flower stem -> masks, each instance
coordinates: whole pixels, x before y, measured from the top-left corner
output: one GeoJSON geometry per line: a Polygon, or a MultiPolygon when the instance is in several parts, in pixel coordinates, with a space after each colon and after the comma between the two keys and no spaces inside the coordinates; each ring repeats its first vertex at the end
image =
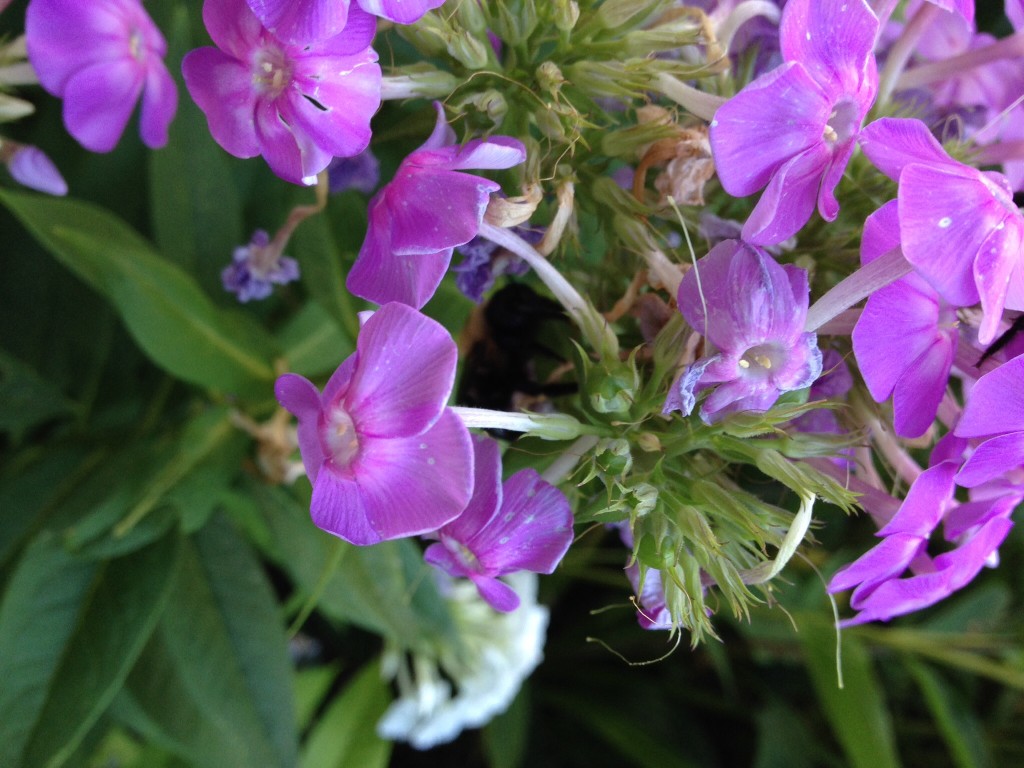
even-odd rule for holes
{"type": "Polygon", "coordinates": [[[897,247],[865,265],[833,287],[809,308],[804,330],[811,333],[877,290],[912,272],[913,268],[903,255],[901,249],[897,247]]]}
{"type": "Polygon", "coordinates": [[[459,406],[455,406],[450,409],[458,416],[468,429],[501,429],[519,432],[549,440],[573,440],[584,434],[602,434],[604,430],[583,424],[569,414],[540,414],[524,412],[510,412],[459,406]]]}
{"type": "Polygon", "coordinates": [[[522,258],[551,291],[580,329],[590,346],[603,358],[618,358],[618,340],[604,319],[574,287],[531,245],[510,230],[495,226],[483,221],[478,234],[522,258]]]}
{"type": "Polygon", "coordinates": [[[935,4],[925,2],[918,10],[904,28],[902,34],[890,50],[880,77],[876,104],[883,104],[888,101],[918,42],[937,15],[942,12],[935,4]]]}
{"type": "Polygon", "coordinates": [[[960,74],[986,64],[1005,59],[1024,57],[1024,32],[1019,32],[984,47],[969,51],[944,60],[926,63],[903,72],[896,81],[895,90],[901,90],[916,88],[960,74]]]}
{"type": "Polygon", "coordinates": [[[713,120],[714,115],[718,108],[728,100],[723,97],[700,91],[680,81],[668,73],[659,73],[653,78],[652,87],[660,91],[663,95],[679,104],[696,116],[709,122],[713,120]]]}
{"type": "Polygon", "coordinates": [[[542,479],[553,485],[557,485],[567,478],[584,456],[598,443],[599,439],[597,435],[584,435],[579,438],[550,465],[542,474],[542,479]]]}

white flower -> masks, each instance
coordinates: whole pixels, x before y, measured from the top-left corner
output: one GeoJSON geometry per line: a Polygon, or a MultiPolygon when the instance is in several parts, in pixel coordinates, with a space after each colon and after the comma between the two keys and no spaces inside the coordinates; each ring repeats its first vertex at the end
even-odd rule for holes
{"type": "Polygon", "coordinates": [[[395,672],[400,694],[377,724],[377,734],[383,738],[407,741],[417,749],[426,749],[453,740],[463,729],[480,727],[508,708],[526,678],[540,662],[549,615],[547,608],[536,604],[537,577],[534,573],[522,572],[506,577],[521,599],[519,609],[505,614],[496,612],[481,599],[474,585],[467,581],[452,583],[448,597],[461,641],[456,647],[445,647],[437,657],[417,652],[411,657],[411,666],[393,650],[383,665],[395,672]]]}

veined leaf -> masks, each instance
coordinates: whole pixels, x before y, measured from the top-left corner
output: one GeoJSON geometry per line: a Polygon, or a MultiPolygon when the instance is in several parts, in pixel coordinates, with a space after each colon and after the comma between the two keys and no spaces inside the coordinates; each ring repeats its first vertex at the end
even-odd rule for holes
{"type": "Polygon", "coordinates": [[[217,309],[187,274],[161,257],[134,230],[106,210],[84,202],[0,191],[0,200],[60,262],[113,302],[130,333],[154,362],[181,379],[207,387],[245,393],[266,390],[275,373],[269,361],[273,354],[271,341],[260,328],[237,313],[217,309]]]}
{"type": "Polygon", "coordinates": [[[282,624],[272,592],[260,567],[245,543],[222,518],[213,518],[183,550],[182,567],[154,643],[143,660],[148,674],[132,676],[131,690],[147,718],[204,765],[288,767],[297,763],[297,742],[291,672],[282,624]]]}
{"type": "Polygon", "coordinates": [[[22,765],[52,768],[62,765],[69,759],[117,694],[152,632],[163,609],[177,562],[181,540],[176,536],[171,536],[125,557],[109,561],[97,569],[79,618],[64,647],[24,752],[22,765]]]}

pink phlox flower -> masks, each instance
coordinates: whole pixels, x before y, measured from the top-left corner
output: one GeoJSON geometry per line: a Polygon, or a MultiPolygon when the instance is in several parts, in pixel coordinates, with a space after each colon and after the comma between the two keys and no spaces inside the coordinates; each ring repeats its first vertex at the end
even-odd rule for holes
{"type": "Polygon", "coordinates": [[[964,409],[955,429],[956,437],[978,439],[982,441],[973,451],[958,474],[956,480],[959,485],[972,488],[999,478],[1024,466],[1024,396],[1020,387],[1024,381],[1024,354],[1011,360],[981,377],[969,392],[964,409]]]}
{"type": "Polygon", "coordinates": [[[108,152],[116,146],[140,97],[142,101],[140,134],[147,147],[158,148],[167,144],[169,125],[177,109],[177,89],[165,65],[166,41],[138,0],[32,0],[27,8],[25,26],[28,57],[43,87],[50,93],[63,99],[63,119],[68,132],[89,151],[108,152]]]}
{"type": "Polygon", "coordinates": [[[854,618],[839,622],[842,627],[878,620],[886,620],[924,608],[944,599],[970,582],[990,561],[1012,526],[1009,516],[1021,496],[1009,496],[956,505],[953,495],[957,462],[943,461],[927,469],[915,480],[898,512],[878,533],[882,541],[854,562],[840,569],[833,577],[828,587],[830,594],[854,588],[850,604],[858,613],[854,618]],[[929,539],[942,521],[945,540],[958,546],[933,558],[928,553],[929,539]],[[913,575],[900,578],[909,567],[913,575]]]}
{"type": "Polygon", "coordinates": [[[816,334],[804,332],[809,293],[807,272],[791,265],[780,266],[760,249],[739,241],[725,241],[717,245],[684,276],[678,292],[678,306],[687,322],[716,349],[687,368],[673,384],[662,413],[680,410],[684,416],[692,413],[698,392],[715,387],[700,408],[700,416],[707,424],[738,411],[765,411],[784,393],[809,387],[822,372],[822,356],[816,345],[816,334]]]}
{"type": "Polygon", "coordinates": [[[520,600],[514,589],[498,578],[521,571],[551,574],[570,546],[573,536],[573,516],[567,499],[558,489],[541,479],[534,469],[523,469],[501,483],[501,462],[498,444],[490,438],[476,437],[474,441],[474,495],[462,513],[430,536],[440,539],[426,549],[425,560],[452,576],[471,578],[483,598],[497,611],[510,612],[519,606],[520,600]]]}
{"type": "Polygon", "coordinates": [[[410,24],[418,20],[428,11],[441,6],[445,0],[246,0],[249,7],[264,26],[280,39],[302,45],[318,41],[341,33],[346,26],[353,5],[365,12],[401,24],[410,24]]]}
{"type": "Polygon", "coordinates": [[[285,43],[263,27],[243,0],[206,0],[203,7],[203,20],[217,48],[205,47],[192,51],[183,59],[182,70],[190,94],[206,115],[212,137],[229,153],[242,159],[262,155],[277,176],[294,183],[311,184],[336,156],[349,157],[364,151],[371,137],[370,120],[380,104],[381,71],[371,44],[377,20],[356,9],[342,33],[307,46],[285,43]]]}
{"type": "Polygon", "coordinates": [[[779,33],[784,64],[755,80],[717,110],[710,128],[710,139],[718,175],[725,190],[735,196],[746,196],[766,188],[743,228],[743,240],[760,245],[776,244],[793,235],[808,221],[816,205],[824,220],[833,221],[840,210],[834,192],[854,150],[861,125],[876,96],[878,81],[873,49],[879,22],[865,0],[849,0],[843,3],[812,0],[789,0],[784,10],[779,33]]]}
{"type": "Polygon", "coordinates": [[[293,373],[279,377],[274,391],[281,404],[298,418],[298,439],[305,470],[313,486],[311,513],[316,525],[353,544],[361,545],[434,531],[458,515],[470,500],[473,483],[473,453],[470,437],[461,420],[446,405],[453,385],[457,355],[455,344],[441,325],[402,304],[387,304],[371,316],[360,330],[356,352],[341,364],[321,393],[306,379],[293,373]]]}
{"type": "MultiPolygon", "coordinates": [[[[853,346],[860,370],[872,396],[879,403],[893,396],[894,428],[898,435],[912,438],[921,436],[933,422],[945,391],[955,355],[959,336],[956,308],[947,303],[922,277],[912,273],[878,290],[869,298],[853,332],[853,346]]],[[[866,264],[900,245],[897,201],[891,201],[870,216],[865,223],[861,253],[862,263],[866,264]]]]}
{"type": "Polygon", "coordinates": [[[863,128],[861,142],[865,154],[886,175],[899,182],[898,209],[900,240],[903,254],[921,276],[950,304],[967,307],[980,301],[984,315],[978,333],[980,343],[989,344],[996,335],[1004,309],[1024,309],[1024,273],[1021,256],[1024,245],[1024,217],[1013,202],[1012,190],[1004,175],[973,169],[952,159],[919,120],[884,118],[863,128]]]}
{"type": "Polygon", "coordinates": [[[506,169],[521,163],[525,158],[525,147],[517,139],[501,136],[473,140],[462,146],[454,145],[455,134],[445,121],[443,107],[435,103],[438,116],[434,131],[425,143],[403,160],[394,178],[370,202],[367,234],[356,261],[348,275],[346,285],[355,295],[377,303],[396,301],[420,308],[433,296],[449,265],[454,248],[467,243],[477,235],[491,195],[501,188],[497,183],[462,171],[466,169],[506,169]]]}

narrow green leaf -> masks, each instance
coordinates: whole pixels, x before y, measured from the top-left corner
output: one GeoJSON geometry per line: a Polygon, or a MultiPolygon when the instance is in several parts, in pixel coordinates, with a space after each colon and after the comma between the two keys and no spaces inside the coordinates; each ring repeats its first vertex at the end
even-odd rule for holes
{"type": "Polygon", "coordinates": [[[55,418],[72,414],[75,407],[57,387],[37,374],[32,368],[0,350],[0,432],[9,432],[16,443],[26,430],[55,418]]]}
{"type": "Polygon", "coordinates": [[[799,636],[807,665],[825,715],[853,768],[897,768],[899,763],[889,714],[882,689],[875,674],[869,653],[863,643],[849,633],[844,634],[842,640],[842,664],[844,688],[838,687],[835,647],[835,629],[816,616],[804,616],[800,621],[799,636]]]}
{"type": "Polygon", "coordinates": [[[266,541],[268,556],[289,573],[293,580],[324,613],[404,642],[419,637],[458,642],[451,618],[417,546],[409,540],[384,542],[372,547],[354,547],[327,534],[311,523],[308,511],[284,490],[251,484],[248,491],[271,534],[266,541]]]}
{"type": "Polygon", "coordinates": [[[84,600],[97,568],[95,564],[75,557],[64,549],[55,535],[45,532],[27,548],[9,583],[0,608],[0,709],[0,765],[16,768],[22,764],[21,756],[52,686],[57,683],[56,673],[66,646],[74,631],[84,600]]]}
{"type": "Polygon", "coordinates": [[[989,768],[992,764],[979,722],[973,715],[969,707],[965,706],[934,671],[918,660],[908,657],[905,661],[905,666],[918,685],[939,731],[949,748],[951,758],[957,768],[989,768]]]}
{"type": "Polygon", "coordinates": [[[10,192],[0,190],[0,200],[60,262],[104,295],[115,305],[129,331],[145,352],[157,363],[175,376],[206,387],[246,393],[265,390],[275,373],[269,361],[273,355],[271,340],[255,325],[236,312],[219,311],[188,275],[153,252],[152,247],[123,222],[104,209],[83,202],[10,192]]]}
{"type": "Polygon", "coordinates": [[[289,249],[300,262],[302,282],[311,297],[329,314],[348,337],[353,338],[358,334],[357,308],[344,285],[344,275],[340,254],[323,213],[305,220],[295,231],[289,249]]]}
{"type": "Polygon", "coordinates": [[[391,742],[378,738],[374,728],[391,701],[387,686],[381,679],[379,664],[374,663],[366,666],[331,704],[312,731],[303,749],[301,768],[386,768],[390,756],[391,742]]]}
{"type": "Polygon", "coordinates": [[[322,703],[328,692],[338,675],[339,667],[335,664],[300,670],[295,677],[296,703],[296,722],[299,730],[305,730],[322,703]]]}
{"type": "Polygon", "coordinates": [[[338,323],[316,302],[310,301],[282,330],[277,339],[287,362],[287,370],[306,376],[312,376],[333,371],[355,348],[353,340],[344,333],[338,323]]]}
{"type": "MultiPolygon", "coordinates": [[[[198,278],[206,290],[223,292],[219,272],[230,263],[234,248],[248,240],[244,233],[241,200],[232,175],[227,155],[212,139],[205,116],[191,99],[181,99],[175,119],[170,125],[168,145],[160,151],[148,153],[150,208],[155,240],[164,255],[198,278]]],[[[169,61],[177,59],[196,45],[191,44],[187,9],[180,6],[174,9],[173,19],[167,30],[169,61]]]]}
{"type": "Polygon", "coordinates": [[[144,681],[133,680],[133,689],[148,716],[184,743],[200,748],[192,739],[200,736],[213,744],[219,754],[234,755],[231,765],[292,766],[297,762],[297,742],[291,672],[283,629],[272,591],[260,567],[245,543],[222,518],[215,518],[185,547],[181,571],[160,627],[159,637],[161,646],[148,661],[167,685],[175,686],[175,709],[164,711],[159,691],[151,690],[144,681]],[[171,717],[180,715],[208,721],[201,734],[182,733],[171,717]]]}
{"type": "Polygon", "coordinates": [[[529,713],[528,688],[524,688],[516,697],[507,711],[498,715],[482,729],[483,743],[491,768],[520,768],[525,762],[529,722],[529,713]]]}
{"type": "Polygon", "coordinates": [[[38,718],[25,752],[25,765],[52,768],[64,764],[115,697],[157,623],[166,601],[180,549],[180,538],[171,536],[125,557],[110,561],[99,570],[80,620],[66,647],[46,702],[38,718]]]}

